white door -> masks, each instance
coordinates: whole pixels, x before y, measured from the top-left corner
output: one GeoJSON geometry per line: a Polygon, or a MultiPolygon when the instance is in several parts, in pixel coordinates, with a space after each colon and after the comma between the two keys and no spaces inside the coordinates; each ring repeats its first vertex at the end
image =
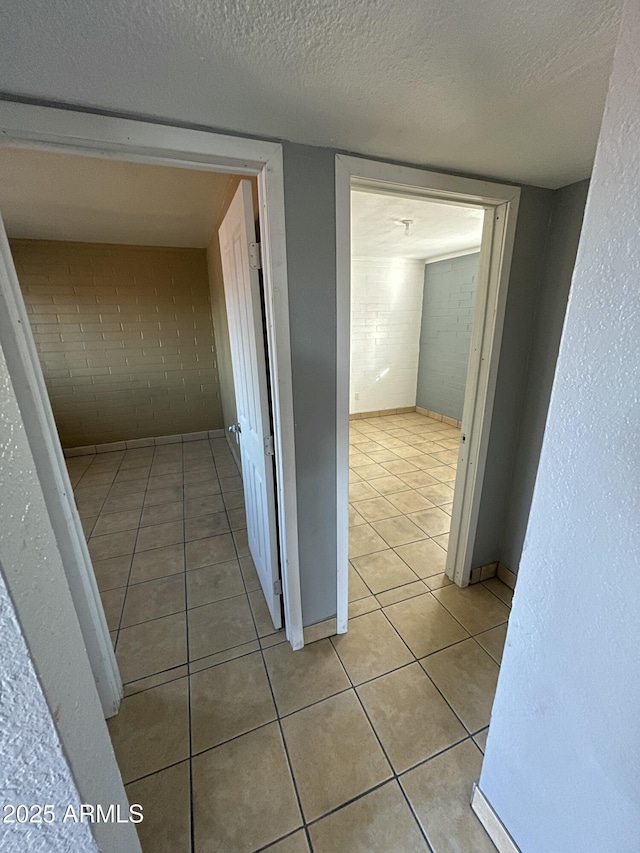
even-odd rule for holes
{"type": "Polygon", "coordinates": [[[247,518],[248,543],[275,628],[281,628],[280,579],[278,559],[273,452],[260,279],[256,263],[255,232],[251,182],[242,180],[219,230],[219,236],[238,419],[236,427],[241,449],[242,474],[247,518]]]}

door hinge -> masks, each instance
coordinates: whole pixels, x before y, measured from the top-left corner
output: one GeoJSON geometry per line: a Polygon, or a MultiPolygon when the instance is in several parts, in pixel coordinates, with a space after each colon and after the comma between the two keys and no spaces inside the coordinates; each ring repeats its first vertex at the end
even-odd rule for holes
{"type": "Polygon", "coordinates": [[[265,455],[275,456],[274,441],[273,436],[266,436],[264,439],[264,445],[265,455]]]}
{"type": "Polygon", "coordinates": [[[262,268],[261,259],[261,244],[257,242],[252,242],[254,243],[249,243],[249,258],[250,268],[258,270],[262,268]]]}
{"type": "Polygon", "coordinates": [[[273,587],[275,596],[276,595],[281,595],[282,593],[282,587],[281,580],[279,579],[275,581],[274,582],[273,587]]]}

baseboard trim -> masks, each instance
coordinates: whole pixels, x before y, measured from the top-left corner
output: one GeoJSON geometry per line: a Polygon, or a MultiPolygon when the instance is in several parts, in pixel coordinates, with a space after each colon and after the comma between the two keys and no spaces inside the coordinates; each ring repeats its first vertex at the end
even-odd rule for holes
{"type": "Polygon", "coordinates": [[[68,448],[63,449],[64,456],[68,458],[118,451],[173,444],[224,437],[225,433],[224,428],[214,430],[207,430],[188,433],[143,438],[68,448]]]}
{"type": "Polygon", "coordinates": [[[419,413],[427,416],[433,419],[441,421],[451,426],[461,428],[462,424],[461,421],[424,408],[416,405],[415,411],[419,413]]]}
{"type": "Polygon", "coordinates": [[[475,584],[496,576],[498,571],[498,562],[496,561],[472,569],[470,579],[470,584],[475,584]]]}
{"type": "Polygon", "coordinates": [[[497,574],[498,578],[510,588],[514,591],[517,581],[517,574],[510,570],[503,564],[499,562],[497,569],[497,574]]]}
{"type": "Polygon", "coordinates": [[[411,407],[405,407],[380,410],[376,410],[357,413],[353,413],[349,415],[350,420],[354,420],[388,416],[393,415],[411,413],[416,411],[416,406],[411,407]]]}
{"type": "Polygon", "coordinates": [[[495,846],[499,853],[520,853],[519,849],[502,822],[485,796],[479,787],[475,782],[473,789],[471,800],[471,808],[477,817],[495,846]]]}

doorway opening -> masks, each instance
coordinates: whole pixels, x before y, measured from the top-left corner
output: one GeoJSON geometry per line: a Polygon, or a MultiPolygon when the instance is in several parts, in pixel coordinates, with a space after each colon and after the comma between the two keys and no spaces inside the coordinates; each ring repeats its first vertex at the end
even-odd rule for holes
{"type": "Polygon", "coordinates": [[[451,583],[445,573],[471,340],[484,216],[484,209],[355,187],[351,191],[352,241],[351,264],[351,322],[349,508],[350,601],[353,614],[371,606],[364,591],[369,591],[380,604],[398,601],[451,583]]]}
{"type": "MultiPolygon", "coordinates": [[[[0,168],[9,177],[0,196],[18,286],[13,295],[23,309],[64,457],[84,538],[78,545],[91,567],[87,582],[96,599],[96,623],[89,630],[96,636],[108,628],[126,693],[146,679],[172,680],[187,664],[278,632],[282,624],[280,563],[275,518],[277,511],[273,451],[266,459],[272,524],[266,535],[256,511],[255,485],[242,480],[242,438],[229,432],[256,377],[238,378],[241,365],[229,342],[254,330],[254,349],[261,349],[260,380],[266,385],[268,364],[262,279],[255,317],[227,316],[228,295],[237,289],[223,271],[218,233],[238,187],[244,187],[250,225],[260,221],[256,178],[15,147],[0,148],[0,168]],[[267,583],[268,601],[264,598],[262,576],[267,572],[278,580],[267,583]],[[260,544],[260,574],[251,555],[260,544]],[[247,517],[245,495],[249,493],[253,512],[247,517]]],[[[255,402],[273,445],[271,400],[265,394],[255,402]]],[[[110,717],[122,691],[115,669],[115,695],[104,711],[110,717]]]]}

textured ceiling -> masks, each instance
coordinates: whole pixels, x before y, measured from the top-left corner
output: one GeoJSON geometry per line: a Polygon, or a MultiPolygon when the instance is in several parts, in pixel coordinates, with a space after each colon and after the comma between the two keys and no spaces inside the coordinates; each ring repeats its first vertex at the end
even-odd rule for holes
{"type": "Polygon", "coordinates": [[[352,256],[357,257],[378,257],[428,260],[480,248],[484,210],[441,204],[414,198],[408,198],[371,192],[353,191],[351,196],[352,242],[352,256]],[[407,235],[403,220],[412,220],[407,235]]]}
{"type": "Polygon", "coordinates": [[[235,180],[232,175],[140,164],[40,151],[0,147],[0,211],[9,237],[20,238],[192,247],[205,247],[210,243],[235,180]]]}
{"type": "Polygon", "coordinates": [[[619,16],[620,0],[342,0],[96,0],[4,0],[0,32],[0,80],[6,93],[160,117],[485,175],[556,187],[588,176],[600,124],[619,16]]]}

